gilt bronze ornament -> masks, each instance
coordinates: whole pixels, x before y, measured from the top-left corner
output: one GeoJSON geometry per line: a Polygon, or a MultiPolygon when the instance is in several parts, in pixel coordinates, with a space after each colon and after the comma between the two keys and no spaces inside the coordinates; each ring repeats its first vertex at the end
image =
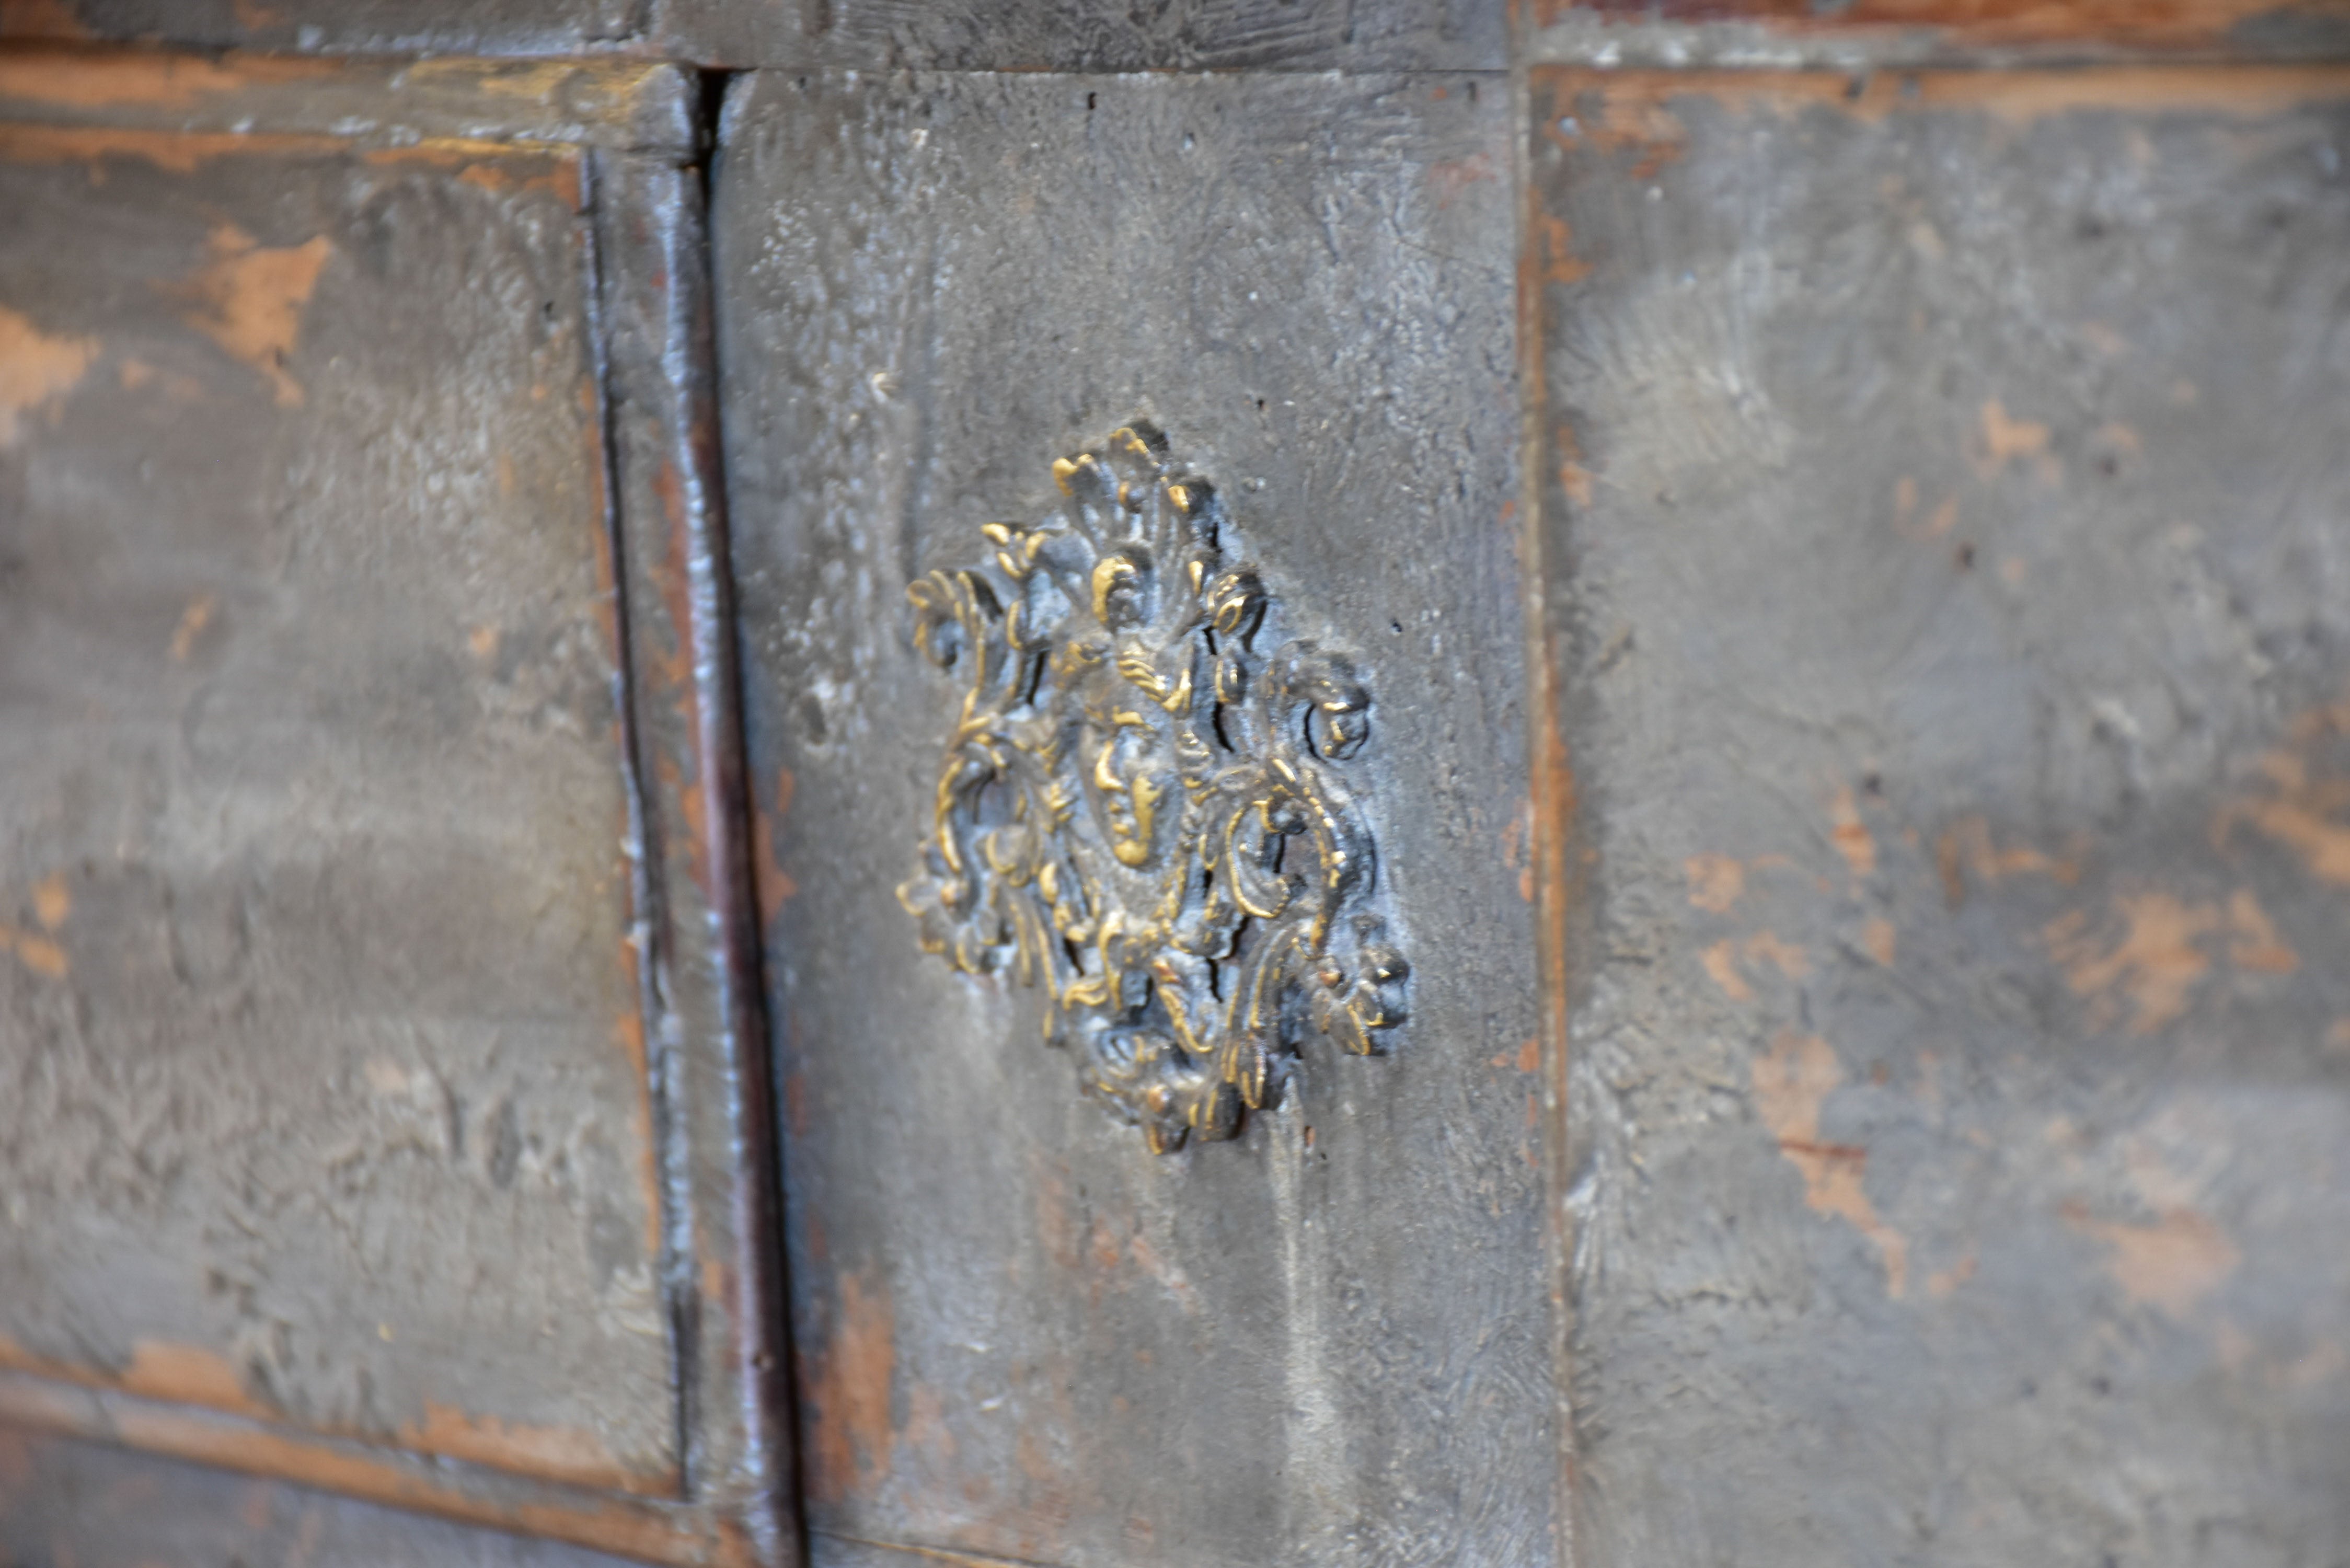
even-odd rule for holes
{"type": "Polygon", "coordinates": [[[1005,973],[1048,990],[1045,1039],[1076,1054],[1082,1086],[1141,1129],[1154,1152],[1235,1135],[1246,1110],[1273,1104],[1309,1031],[1367,1055],[1401,1019],[1406,965],[1367,906],[1375,886],[1375,849],[1347,774],[1367,739],[1370,694],[1347,659],[1300,639],[1275,641],[1280,614],[1253,566],[1226,558],[1227,513],[1211,486],[1170,462],[1159,432],[1139,423],[1052,467],[1064,500],[1037,524],[986,524],[993,559],[972,568],[933,572],[910,587],[919,647],[968,683],[937,784],[923,872],[898,889],[925,947],[972,975],[1005,973]]]}

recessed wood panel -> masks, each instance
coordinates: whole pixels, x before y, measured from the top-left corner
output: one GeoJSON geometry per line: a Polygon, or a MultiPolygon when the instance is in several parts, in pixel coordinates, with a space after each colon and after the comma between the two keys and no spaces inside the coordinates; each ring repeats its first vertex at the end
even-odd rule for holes
{"type": "Polygon", "coordinates": [[[0,131],[9,233],[0,242],[0,331],[6,333],[5,639],[7,961],[0,970],[7,1182],[5,1334],[12,1364],[601,1486],[668,1489],[676,1465],[632,911],[600,431],[577,162],[570,158],[376,155],[26,128],[0,131]]]}

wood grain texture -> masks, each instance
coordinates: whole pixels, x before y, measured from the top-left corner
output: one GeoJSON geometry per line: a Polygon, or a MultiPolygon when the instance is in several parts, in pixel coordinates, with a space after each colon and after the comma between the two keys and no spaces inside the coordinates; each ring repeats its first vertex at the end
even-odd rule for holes
{"type": "Polygon", "coordinates": [[[2350,1542],[2350,1319],[2340,1253],[2350,1099],[2338,943],[2350,638],[2339,594],[2350,472],[2337,431],[2350,378],[2339,322],[2350,276],[2350,75],[2282,71],[1819,76],[1534,72],[1522,292],[1532,330],[1544,641],[1575,795],[1560,834],[1570,975],[1574,1353],[1579,1552],[1586,1563],[2329,1561],[2350,1542]]]}

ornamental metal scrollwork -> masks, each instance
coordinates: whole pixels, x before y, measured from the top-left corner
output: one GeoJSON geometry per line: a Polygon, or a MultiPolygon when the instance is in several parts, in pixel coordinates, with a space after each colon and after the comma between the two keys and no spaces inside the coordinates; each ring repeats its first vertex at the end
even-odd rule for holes
{"type": "Polygon", "coordinates": [[[1406,965],[1366,906],[1375,882],[1375,848],[1344,775],[1367,740],[1370,694],[1347,658],[1296,639],[1259,652],[1279,614],[1253,566],[1225,558],[1226,512],[1211,486],[1170,463],[1160,433],[1139,423],[1052,467],[1064,500],[1039,523],[985,524],[993,559],[968,569],[932,572],[910,587],[920,649],[968,683],[935,789],[933,833],[922,845],[924,871],[898,888],[927,949],[973,976],[1007,972],[1048,992],[1045,1039],[1076,1054],[1082,1087],[1140,1129],[1155,1153],[1236,1134],[1245,1110],[1273,1104],[1309,1030],[1365,1055],[1402,1019],[1406,965]]]}

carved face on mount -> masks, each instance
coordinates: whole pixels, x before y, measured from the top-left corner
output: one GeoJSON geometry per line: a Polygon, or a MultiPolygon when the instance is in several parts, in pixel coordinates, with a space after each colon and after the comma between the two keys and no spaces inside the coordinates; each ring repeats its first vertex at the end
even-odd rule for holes
{"type": "Polygon", "coordinates": [[[988,524],[989,566],[931,575],[911,587],[920,644],[943,665],[963,664],[970,687],[940,778],[925,872],[899,889],[928,947],[973,975],[1006,969],[1050,992],[1046,1038],[1079,1054],[1081,1085],[1143,1129],[1154,1150],[1233,1134],[1244,1108],[1268,1104],[1309,1027],[1363,1054],[1400,1018],[1404,966],[1365,907],[1375,879],[1372,846],[1339,771],[1367,737],[1368,695],[1346,659],[1296,639],[1264,656],[1256,643],[1269,604],[1253,570],[1225,562],[1221,504],[1204,483],[1174,471],[1156,433],[1137,426],[1053,467],[1066,503],[1035,524],[988,524]]]}
{"type": "Polygon", "coordinates": [[[1147,665],[1154,586],[1150,553],[1146,545],[1130,544],[1101,556],[1086,574],[1086,606],[1101,639],[1087,640],[1082,662],[1072,667],[1082,720],[1073,770],[1117,862],[1131,870],[1151,867],[1157,859],[1163,810],[1180,787],[1175,755],[1175,726],[1184,715],[1170,711],[1163,693],[1145,689],[1127,670],[1147,665]]]}
{"type": "Polygon", "coordinates": [[[1116,860],[1130,868],[1144,868],[1155,861],[1162,805],[1178,785],[1163,722],[1154,722],[1145,702],[1129,705],[1115,702],[1105,716],[1087,718],[1085,751],[1092,757],[1085,776],[1116,860]]]}

